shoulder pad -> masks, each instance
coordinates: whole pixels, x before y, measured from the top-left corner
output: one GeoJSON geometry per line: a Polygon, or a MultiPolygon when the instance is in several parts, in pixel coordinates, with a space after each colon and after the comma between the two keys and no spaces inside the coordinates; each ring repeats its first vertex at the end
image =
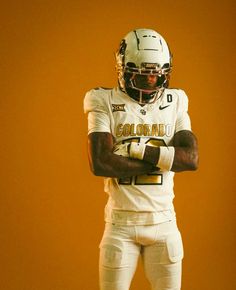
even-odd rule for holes
{"type": "Polygon", "coordinates": [[[105,90],[101,88],[96,88],[87,92],[84,99],[84,112],[87,113],[91,111],[106,111],[106,107],[107,107],[106,103],[107,103],[106,101],[108,97],[108,90],[105,90]]]}

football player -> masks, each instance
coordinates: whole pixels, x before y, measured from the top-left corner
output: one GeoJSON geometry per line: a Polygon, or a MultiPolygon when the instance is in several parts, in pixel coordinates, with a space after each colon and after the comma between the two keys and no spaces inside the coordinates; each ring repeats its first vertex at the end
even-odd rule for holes
{"type": "Polygon", "coordinates": [[[100,258],[99,262],[100,290],[128,290],[130,286],[137,264],[138,259],[141,255],[146,276],[150,283],[153,290],[179,290],[181,286],[181,267],[183,255],[183,246],[180,232],[177,226],[173,200],[174,196],[173,187],[174,173],[189,170],[196,170],[198,165],[198,155],[197,140],[191,129],[190,119],[188,113],[188,98],[183,90],[168,88],[172,64],[172,56],[167,44],[163,37],[155,31],[150,29],[138,29],[128,33],[123,39],[116,54],[116,65],[118,76],[118,87],[110,89],[97,88],[87,92],[84,101],[84,108],[88,116],[88,147],[90,167],[95,175],[105,177],[105,191],[109,196],[105,209],[105,229],[100,245],[100,258]]]}

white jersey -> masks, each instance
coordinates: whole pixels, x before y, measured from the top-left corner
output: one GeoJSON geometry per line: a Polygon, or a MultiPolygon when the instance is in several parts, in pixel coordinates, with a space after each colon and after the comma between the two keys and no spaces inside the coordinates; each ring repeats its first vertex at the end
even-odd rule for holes
{"type": "MultiPolygon", "coordinates": [[[[191,130],[190,119],[188,113],[188,99],[183,90],[175,89],[165,89],[162,95],[153,103],[142,106],[118,88],[108,89],[98,88],[87,92],[84,101],[84,109],[88,116],[88,133],[97,132],[108,132],[113,135],[116,144],[134,141],[141,142],[155,146],[171,146],[173,143],[173,138],[175,133],[181,130],[191,130]]],[[[106,215],[105,220],[110,222],[115,220],[119,220],[122,212],[135,213],[133,217],[125,217],[122,214],[122,223],[129,224],[145,224],[161,222],[173,218],[174,214],[173,200],[174,196],[173,187],[173,182],[174,172],[168,171],[164,172],[160,171],[155,171],[150,174],[130,177],[128,178],[105,178],[105,191],[110,195],[106,207],[106,215]],[[146,213],[152,213],[151,217],[146,213]]]]}

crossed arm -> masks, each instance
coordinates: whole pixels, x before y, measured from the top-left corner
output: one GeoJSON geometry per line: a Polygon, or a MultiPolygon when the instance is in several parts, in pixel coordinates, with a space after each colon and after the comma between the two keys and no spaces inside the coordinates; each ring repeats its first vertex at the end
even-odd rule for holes
{"type": "MultiPolygon", "coordinates": [[[[113,153],[114,147],[114,142],[113,137],[110,133],[100,132],[95,132],[88,135],[88,149],[90,166],[93,173],[98,176],[111,177],[117,177],[119,178],[145,174],[149,173],[155,169],[159,158],[160,151],[158,147],[147,146],[144,155],[143,160],[133,159],[117,155],[113,153]]],[[[191,131],[185,130],[176,133],[174,137],[173,144],[175,148],[175,153],[174,160],[171,171],[177,172],[189,170],[196,170],[198,165],[198,152],[197,139],[191,131]]]]}

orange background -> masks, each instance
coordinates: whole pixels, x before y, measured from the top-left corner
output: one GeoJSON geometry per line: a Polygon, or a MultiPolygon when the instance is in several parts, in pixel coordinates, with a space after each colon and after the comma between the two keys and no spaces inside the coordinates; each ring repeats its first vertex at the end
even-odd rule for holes
{"type": "MultiPolygon", "coordinates": [[[[98,290],[98,247],[103,229],[103,209],[107,198],[103,191],[103,180],[91,174],[88,167],[86,141],[87,120],[83,112],[83,98],[86,91],[97,86],[116,86],[114,53],[122,37],[133,28],[145,27],[157,30],[166,38],[174,55],[171,86],[183,88],[189,96],[192,127],[199,140],[200,154],[200,167],[198,171],[175,174],[175,203],[179,226],[182,232],[185,249],[183,272],[183,290],[235,290],[235,228],[234,216],[235,190],[234,186],[235,146],[234,130],[235,104],[235,72],[232,68],[235,61],[235,1],[226,0],[222,1],[201,0],[197,1],[133,1],[74,1],[70,0],[20,1],[1,2],[0,13],[0,67],[1,71],[0,84],[0,130],[1,135],[0,150],[0,268],[0,286],[2,290],[98,290]]],[[[130,290],[150,289],[140,265],[130,290]]]]}

